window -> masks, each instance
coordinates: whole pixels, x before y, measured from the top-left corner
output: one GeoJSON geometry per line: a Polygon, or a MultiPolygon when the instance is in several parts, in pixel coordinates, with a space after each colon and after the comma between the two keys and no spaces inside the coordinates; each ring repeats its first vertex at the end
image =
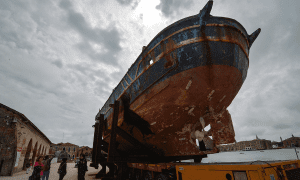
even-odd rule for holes
{"type": "Polygon", "coordinates": [[[74,148],[74,152],[76,150],[75,146],[74,148]]]}
{"type": "Polygon", "coordinates": [[[57,152],[58,148],[58,147],[55,147],[57,152]]]}
{"type": "Polygon", "coordinates": [[[70,148],[69,146],[68,152],[70,152],[70,148]]]}
{"type": "Polygon", "coordinates": [[[63,147],[64,152],[65,151],[65,147],[63,147]]]}

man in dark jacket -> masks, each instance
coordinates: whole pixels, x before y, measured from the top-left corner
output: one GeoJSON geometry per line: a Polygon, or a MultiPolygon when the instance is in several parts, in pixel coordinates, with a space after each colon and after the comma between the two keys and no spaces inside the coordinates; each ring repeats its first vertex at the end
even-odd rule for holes
{"type": "Polygon", "coordinates": [[[82,154],[80,156],[80,161],[78,163],[78,180],[84,180],[85,178],[85,174],[88,169],[87,168],[87,162],[85,158],[85,156],[86,155],[82,154]]]}
{"type": "Polygon", "coordinates": [[[59,176],[59,180],[62,180],[66,174],[67,172],[67,158],[63,158],[58,170],[59,176]]]}
{"type": "Polygon", "coordinates": [[[49,178],[51,162],[53,158],[53,156],[51,157],[48,156],[50,155],[46,155],[44,160],[43,162],[44,166],[43,177],[42,175],[42,180],[46,180],[44,179],[48,180],[49,178]]]}

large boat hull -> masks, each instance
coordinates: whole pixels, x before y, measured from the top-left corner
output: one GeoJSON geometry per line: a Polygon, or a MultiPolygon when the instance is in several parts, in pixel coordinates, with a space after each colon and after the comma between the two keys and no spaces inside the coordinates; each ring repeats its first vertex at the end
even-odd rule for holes
{"type": "MultiPolygon", "coordinates": [[[[152,40],[126,74],[102,109],[97,114],[96,118],[103,113],[107,122],[107,127],[104,133],[104,140],[109,143],[110,138],[109,134],[112,122],[113,109],[107,106],[117,100],[121,100],[121,108],[119,114],[118,126],[149,148],[157,149],[165,156],[185,156],[206,154],[204,150],[199,148],[196,141],[204,142],[207,149],[212,149],[217,152],[216,145],[226,143],[232,143],[236,140],[230,115],[226,109],[231,103],[241,87],[246,77],[249,64],[248,54],[250,46],[254,40],[249,38],[246,31],[237,21],[227,18],[209,16],[203,25],[201,18],[197,15],[181,20],[167,27],[152,40]],[[212,126],[208,132],[203,129],[208,125],[212,126]],[[153,63],[148,62],[152,59],[153,63]]],[[[117,137],[118,149],[123,152],[136,154],[139,150],[121,137],[117,137]]]]}

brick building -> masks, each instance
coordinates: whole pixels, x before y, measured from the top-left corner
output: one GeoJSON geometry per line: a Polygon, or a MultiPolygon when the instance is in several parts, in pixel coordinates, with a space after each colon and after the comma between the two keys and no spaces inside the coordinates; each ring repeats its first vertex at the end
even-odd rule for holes
{"type": "Polygon", "coordinates": [[[271,142],[273,150],[274,149],[278,149],[283,148],[283,142],[281,136],[280,139],[281,141],[280,142],[274,141],[271,142]]]}
{"type": "Polygon", "coordinates": [[[0,176],[10,176],[15,173],[21,171],[25,169],[25,163],[32,159],[31,162],[35,162],[36,158],[40,155],[45,155],[49,153],[51,141],[31,122],[26,116],[19,112],[0,103],[0,176]]]}
{"type": "Polygon", "coordinates": [[[90,148],[87,146],[82,146],[84,147],[80,147],[78,151],[77,156],[78,157],[81,155],[79,154],[83,154],[87,157],[85,158],[91,158],[92,156],[92,148],[90,148]]]}
{"type": "Polygon", "coordinates": [[[300,137],[295,137],[292,135],[293,136],[289,138],[282,141],[283,142],[283,146],[284,148],[295,147],[299,147],[300,145],[300,137]]]}
{"type": "Polygon", "coordinates": [[[61,143],[55,144],[51,144],[51,152],[55,152],[54,153],[58,151],[65,151],[67,152],[70,159],[73,159],[78,156],[76,156],[79,149],[79,146],[74,144],[72,144],[68,142],[66,143],[61,143]]]}
{"type": "Polygon", "coordinates": [[[256,136],[256,139],[249,141],[241,141],[239,142],[226,145],[221,145],[216,147],[218,147],[220,151],[236,151],[248,149],[251,150],[251,149],[255,150],[272,149],[272,145],[270,140],[260,139],[256,136]]]}

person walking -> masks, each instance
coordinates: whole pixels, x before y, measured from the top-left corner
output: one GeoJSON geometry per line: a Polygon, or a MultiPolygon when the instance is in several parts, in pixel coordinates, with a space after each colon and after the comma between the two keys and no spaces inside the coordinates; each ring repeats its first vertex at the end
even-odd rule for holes
{"type": "Polygon", "coordinates": [[[85,156],[86,155],[82,154],[80,156],[80,161],[78,163],[78,180],[85,180],[85,174],[87,170],[88,172],[87,166],[87,162],[85,158],[85,156]]]}
{"type": "Polygon", "coordinates": [[[42,162],[43,160],[43,156],[39,156],[37,159],[37,160],[34,165],[34,169],[32,174],[29,178],[29,180],[40,180],[41,176],[43,175],[43,171],[42,171],[44,166],[42,162]]]}
{"type": "Polygon", "coordinates": [[[63,158],[58,170],[59,176],[59,180],[63,180],[63,179],[67,172],[67,158],[63,158]]]}
{"type": "Polygon", "coordinates": [[[50,159],[49,155],[46,155],[44,160],[43,162],[44,166],[43,177],[42,175],[42,180],[46,180],[44,179],[48,180],[49,178],[51,162],[53,158],[52,156],[50,159]]]}
{"type": "Polygon", "coordinates": [[[26,168],[26,174],[28,174],[31,169],[32,165],[32,159],[29,159],[27,163],[26,162],[26,166],[27,170],[26,168]]]}

